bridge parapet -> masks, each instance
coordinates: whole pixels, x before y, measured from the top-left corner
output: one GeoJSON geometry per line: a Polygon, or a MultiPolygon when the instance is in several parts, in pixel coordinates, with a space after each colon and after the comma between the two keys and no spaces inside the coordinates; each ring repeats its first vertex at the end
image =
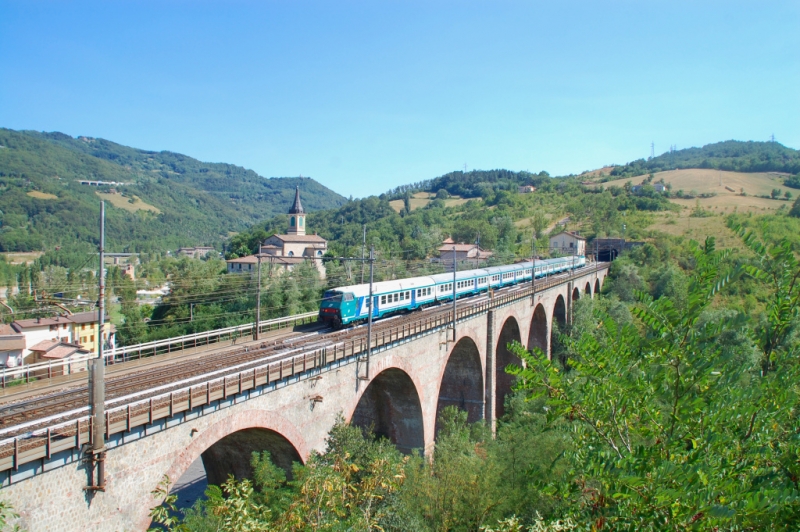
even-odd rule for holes
{"type": "MultiPolygon", "coordinates": [[[[322,347],[294,355],[274,355],[260,361],[247,363],[106,401],[106,438],[164,419],[168,419],[218,401],[256,392],[260,395],[275,389],[276,385],[292,378],[309,378],[325,366],[344,363],[365,355],[367,344],[366,334],[348,341],[322,347]]],[[[0,436],[14,434],[0,441],[0,474],[6,472],[5,479],[0,475],[0,487],[11,482],[9,471],[16,471],[26,463],[50,458],[55,453],[70,449],[79,450],[82,444],[91,443],[91,417],[86,407],[11,427],[0,429],[0,436]]],[[[432,333],[451,326],[453,322],[453,310],[448,310],[405,321],[396,326],[373,332],[372,352],[376,353],[417,336],[432,333]]],[[[456,324],[533,296],[533,287],[520,285],[508,293],[498,295],[487,300],[471,304],[466,299],[456,310],[456,324]]],[[[537,280],[536,291],[540,293],[596,271],[608,269],[606,264],[590,268],[583,268],[571,276],[537,280]]]]}

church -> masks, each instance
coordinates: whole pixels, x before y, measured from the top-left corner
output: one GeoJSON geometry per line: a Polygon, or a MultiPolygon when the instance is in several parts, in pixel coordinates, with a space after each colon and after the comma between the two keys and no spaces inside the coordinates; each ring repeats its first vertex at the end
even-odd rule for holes
{"type": "MultiPolygon", "coordinates": [[[[327,249],[327,241],[316,234],[306,235],[306,214],[301,204],[299,188],[297,186],[294,202],[288,213],[289,217],[289,225],[286,234],[275,234],[266,239],[260,248],[262,267],[262,273],[273,274],[291,270],[298,264],[308,261],[318,270],[321,279],[325,279],[326,274],[322,259],[327,249]]],[[[256,272],[258,259],[254,254],[246,257],[228,260],[228,272],[256,272]]]]}

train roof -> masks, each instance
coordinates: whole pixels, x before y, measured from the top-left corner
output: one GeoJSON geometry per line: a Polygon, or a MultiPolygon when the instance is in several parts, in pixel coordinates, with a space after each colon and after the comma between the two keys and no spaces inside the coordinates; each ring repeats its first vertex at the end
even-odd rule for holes
{"type": "MultiPolygon", "coordinates": [[[[460,280],[469,279],[488,274],[486,269],[475,269],[469,270],[457,271],[455,277],[457,281],[460,280]]],[[[449,273],[436,274],[429,277],[436,283],[441,284],[453,281],[453,272],[449,273]]]]}
{"type": "MultiPolygon", "coordinates": [[[[418,277],[376,282],[373,283],[373,294],[379,294],[404,290],[410,290],[425,286],[430,286],[435,283],[431,277],[426,276],[424,277],[418,277]]],[[[369,296],[369,283],[353,285],[335,288],[331,290],[347,293],[352,293],[357,297],[369,296]]]]}

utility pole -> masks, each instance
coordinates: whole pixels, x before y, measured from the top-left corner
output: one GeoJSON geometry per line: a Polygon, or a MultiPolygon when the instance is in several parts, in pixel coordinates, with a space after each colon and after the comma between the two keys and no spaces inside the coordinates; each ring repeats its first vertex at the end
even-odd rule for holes
{"type": "Polygon", "coordinates": [[[364,224],[363,227],[362,243],[361,258],[361,279],[360,284],[364,284],[364,261],[366,237],[366,224],[364,224]]]}
{"type": "Polygon", "coordinates": [[[105,285],[104,258],[104,221],[105,213],[104,202],[101,201],[100,221],[99,266],[98,336],[98,355],[91,363],[89,390],[90,394],[90,407],[92,416],[91,455],[90,460],[93,466],[96,464],[96,481],[94,477],[94,466],[90,470],[90,485],[84,488],[89,491],[105,491],[105,483],[104,464],[106,448],[105,443],[105,433],[106,433],[104,404],[105,394],[104,370],[105,366],[103,354],[104,311],[105,285]]]}
{"type": "Polygon", "coordinates": [[[532,275],[532,292],[531,305],[534,306],[535,304],[535,262],[536,254],[535,250],[536,248],[535,235],[535,231],[532,237],[532,253],[531,257],[532,269],[531,273],[532,275]]]}
{"type": "Polygon", "coordinates": [[[371,354],[372,326],[374,307],[373,285],[374,275],[374,246],[371,246],[369,260],[370,266],[369,289],[368,321],[367,338],[367,349],[366,372],[366,379],[369,379],[370,362],[371,354]]]}
{"type": "Polygon", "coordinates": [[[261,277],[262,271],[261,264],[262,256],[260,252],[257,255],[257,295],[256,318],[256,322],[254,332],[254,340],[259,340],[260,327],[261,317],[261,277]]]}
{"type": "Polygon", "coordinates": [[[456,301],[456,282],[457,264],[456,247],[454,244],[453,249],[453,310],[452,308],[453,314],[452,326],[453,334],[453,342],[457,341],[456,340],[456,312],[457,308],[456,301]]]}

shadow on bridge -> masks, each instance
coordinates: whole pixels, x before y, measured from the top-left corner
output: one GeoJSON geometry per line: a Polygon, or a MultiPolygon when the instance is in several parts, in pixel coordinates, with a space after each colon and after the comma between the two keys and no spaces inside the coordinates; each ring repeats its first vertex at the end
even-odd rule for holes
{"type": "Polygon", "coordinates": [[[372,380],[361,397],[350,421],[352,425],[373,430],[374,434],[379,437],[384,437],[393,442],[402,453],[409,454],[413,449],[424,449],[424,426],[420,399],[413,381],[404,371],[396,368],[390,368],[383,371],[372,380]]]}
{"type": "Polygon", "coordinates": [[[511,392],[515,377],[505,372],[505,368],[510,364],[522,365],[522,361],[508,349],[508,344],[515,341],[521,343],[521,335],[519,326],[517,320],[510,316],[504,323],[497,340],[495,372],[496,387],[495,408],[495,419],[501,418],[505,412],[505,399],[511,392]]]}
{"type": "Polygon", "coordinates": [[[479,349],[470,337],[464,337],[453,347],[447,362],[440,385],[437,405],[435,437],[438,437],[440,426],[439,416],[444,408],[448,406],[454,406],[468,413],[468,423],[476,422],[482,419],[484,405],[483,392],[484,386],[479,349]]]}

